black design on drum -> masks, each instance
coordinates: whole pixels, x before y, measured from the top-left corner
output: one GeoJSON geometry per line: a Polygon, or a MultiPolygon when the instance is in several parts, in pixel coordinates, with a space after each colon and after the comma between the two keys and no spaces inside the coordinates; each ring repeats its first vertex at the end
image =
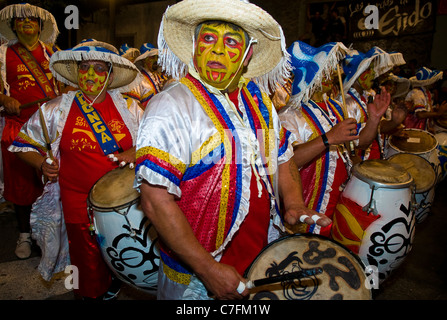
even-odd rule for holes
{"type": "MultiPolygon", "coordinates": [[[[318,279],[313,275],[312,277],[295,280],[283,281],[281,285],[284,297],[289,300],[307,300],[312,298],[318,288],[318,279]]],[[[289,254],[285,259],[278,263],[274,262],[270,264],[270,267],[266,269],[265,275],[268,277],[276,276],[302,270],[302,266],[301,268],[302,260],[297,256],[299,252],[295,251],[289,254]],[[286,270],[291,264],[292,266],[291,271],[286,270]]],[[[268,291],[260,291],[254,295],[254,300],[262,299],[279,300],[279,297],[274,292],[268,291]]]]}
{"type": "MultiPolygon", "coordinates": [[[[392,270],[401,264],[408,253],[411,249],[415,225],[415,212],[411,208],[411,204],[406,207],[402,204],[400,207],[400,211],[410,218],[408,220],[401,216],[388,222],[387,224],[383,225],[381,229],[370,236],[371,244],[368,251],[367,258],[369,264],[377,267],[381,270],[380,266],[388,264],[390,261],[385,257],[393,257],[393,262],[390,269],[379,273],[379,278],[383,280],[388,277],[392,270]],[[408,234],[396,233],[389,233],[398,224],[403,225],[407,233],[408,234]]],[[[400,227],[396,230],[402,230],[400,227]]]]}
{"type": "Polygon", "coordinates": [[[152,225],[145,216],[141,221],[138,229],[132,229],[126,224],[122,225],[122,228],[128,231],[120,234],[113,239],[111,247],[106,248],[106,252],[110,259],[111,265],[120,276],[128,280],[132,284],[136,285],[134,281],[137,279],[137,275],[127,271],[135,269],[136,270],[147,262],[150,261],[151,268],[143,271],[143,275],[147,275],[149,276],[157,272],[159,268],[159,256],[156,249],[157,239],[150,239],[149,234],[150,229],[152,225]],[[129,241],[126,241],[126,245],[120,244],[121,241],[130,239],[131,237],[134,241],[138,242],[143,249],[135,247],[129,246],[129,241]],[[127,275],[123,274],[123,271],[126,271],[127,275]]]}

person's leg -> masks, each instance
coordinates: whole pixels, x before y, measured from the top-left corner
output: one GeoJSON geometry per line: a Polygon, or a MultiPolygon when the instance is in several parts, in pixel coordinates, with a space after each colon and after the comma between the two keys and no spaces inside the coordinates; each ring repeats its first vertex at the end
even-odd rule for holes
{"type": "Polygon", "coordinates": [[[31,256],[32,250],[31,246],[32,246],[31,236],[30,219],[31,207],[29,204],[28,206],[14,205],[15,210],[16,214],[19,232],[19,237],[15,251],[16,256],[20,259],[27,259],[31,256]]]}

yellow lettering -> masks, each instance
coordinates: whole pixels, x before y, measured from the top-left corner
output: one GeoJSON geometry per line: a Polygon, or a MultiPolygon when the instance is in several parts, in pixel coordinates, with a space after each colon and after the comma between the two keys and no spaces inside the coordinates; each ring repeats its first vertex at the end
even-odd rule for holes
{"type": "Polygon", "coordinates": [[[101,133],[102,143],[108,142],[106,141],[110,141],[112,140],[111,137],[110,137],[104,132],[101,133]]]}
{"type": "Polygon", "coordinates": [[[93,123],[92,125],[95,131],[95,132],[100,133],[105,131],[106,129],[104,125],[102,125],[102,122],[95,122],[97,123],[93,123]]]}
{"type": "Polygon", "coordinates": [[[87,116],[90,123],[94,123],[95,122],[100,121],[100,118],[98,114],[96,113],[98,112],[92,112],[87,115],[87,116]]]}

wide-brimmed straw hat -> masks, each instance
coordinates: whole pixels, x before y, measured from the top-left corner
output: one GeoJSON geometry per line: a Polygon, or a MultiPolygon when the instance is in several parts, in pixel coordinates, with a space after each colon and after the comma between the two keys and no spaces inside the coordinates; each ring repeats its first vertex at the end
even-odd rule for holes
{"type": "Polygon", "coordinates": [[[416,72],[415,76],[414,76],[409,79],[413,87],[419,87],[428,86],[442,79],[443,77],[443,72],[438,70],[432,70],[426,67],[422,67],[416,72]]]}
{"type": "Polygon", "coordinates": [[[292,71],[294,75],[292,87],[292,95],[288,103],[292,106],[297,107],[303,102],[307,102],[311,97],[315,90],[320,86],[323,80],[330,77],[333,71],[337,69],[337,65],[350,51],[342,42],[331,42],[316,48],[302,41],[296,41],[287,49],[291,56],[292,71]]]}
{"type": "Polygon", "coordinates": [[[407,94],[410,89],[410,87],[411,83],[409,79],[390,73],[384,79],[383,78],[379,84],[381,85],[388,81],[391,81],[395,83],[396,89],[391,98],[398,98],[403,96],[407,94]]]}
{"type": "Polygon", "coordinates": [[[245,0],[183,0],[172,6],[168,7],[163,16],[158,38],[159,61],[166,73],[176,79],[185,75],[193,55],[193,45],[195,29],[201,23],[207,21],[223,21],[232,23],[242,28],[257,42],[253,44],[253,55],[243,77],[255,79],[263,89],[274,88],[277,83],[283,83],[290,74],[289,56],[286,50],[284,34],[280,25],[273,17],[261,8],[245,0]]]}
{"type": "Polygon", "coordinates": [[[37,17],[41,20],[41,33],[39,39],[43,42],[49,44],[54,44],[59,33],[56,21],[53,15],[46,10],[36,6],[26,3],[22,4],[14,4],[7,6],[0,11],[0,36],[3,41],[8,41],[18,39],[11,27],[11,22],[13,18],[37,17]]]}
{"type": "Polygon", "coordinates": [[[140,55],[135,59],[134,63],[138,66],[143,63],[146,58],[152,56],[156,56],[159,54],[159,50],[150,43],[144,43],[140,48],[140,55]]]}
{"type": "Polygon", "coordinates": [[[51,57],[49,67],[56,79],[73,87],[78,87],[78,63],[82,61],[92,60],[103,61],[107,63],[111,63],[113,67],[114,78],[107,88],[112,89],[117,89],[121,92],[127,92],[134,88],[141,82],[142,78],[141,74],[135,65],[127,59],[106,48],[99,46],[79,46],[73,48],[73,49],[55,52],[51,57]]]}
{"type": "Polygon", "coordinates": [[[121,45],[119,49],[119,55],[121,55],[123,57],[132,61],[136,59],[140,54],[140,53],[139,49],[131,47],[126,43],[125,43],[121,45]]]}
{"type": "Polygon", "coordinates": [[[402,54],[397,52],[393,52],[389,53],[378,47],[373,47],[365,53],[356,50],[352,50],[352,54],[347,55],[343,62],[343,70],[346,76],[343,82],[343,86],[345,93],[349,90],[360,75],[370,67],[371,63],[373,63],[376,78],[390,70],[395,66],[406,64],[402,54]]]}

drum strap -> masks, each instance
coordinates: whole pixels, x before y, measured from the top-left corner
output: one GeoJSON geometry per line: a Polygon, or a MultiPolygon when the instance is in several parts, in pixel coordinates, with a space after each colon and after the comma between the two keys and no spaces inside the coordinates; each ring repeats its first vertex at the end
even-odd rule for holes
{"type": "Polygon", "coordinates": [[[86,101],[81,91],[78,91],[75,96],[74,100],[78,106],[81,112],[92,130],[94,135],[102,150],[105,156],[107,155],[121,149],[121,148],[105,122],[98,111],[86,101]]]}

